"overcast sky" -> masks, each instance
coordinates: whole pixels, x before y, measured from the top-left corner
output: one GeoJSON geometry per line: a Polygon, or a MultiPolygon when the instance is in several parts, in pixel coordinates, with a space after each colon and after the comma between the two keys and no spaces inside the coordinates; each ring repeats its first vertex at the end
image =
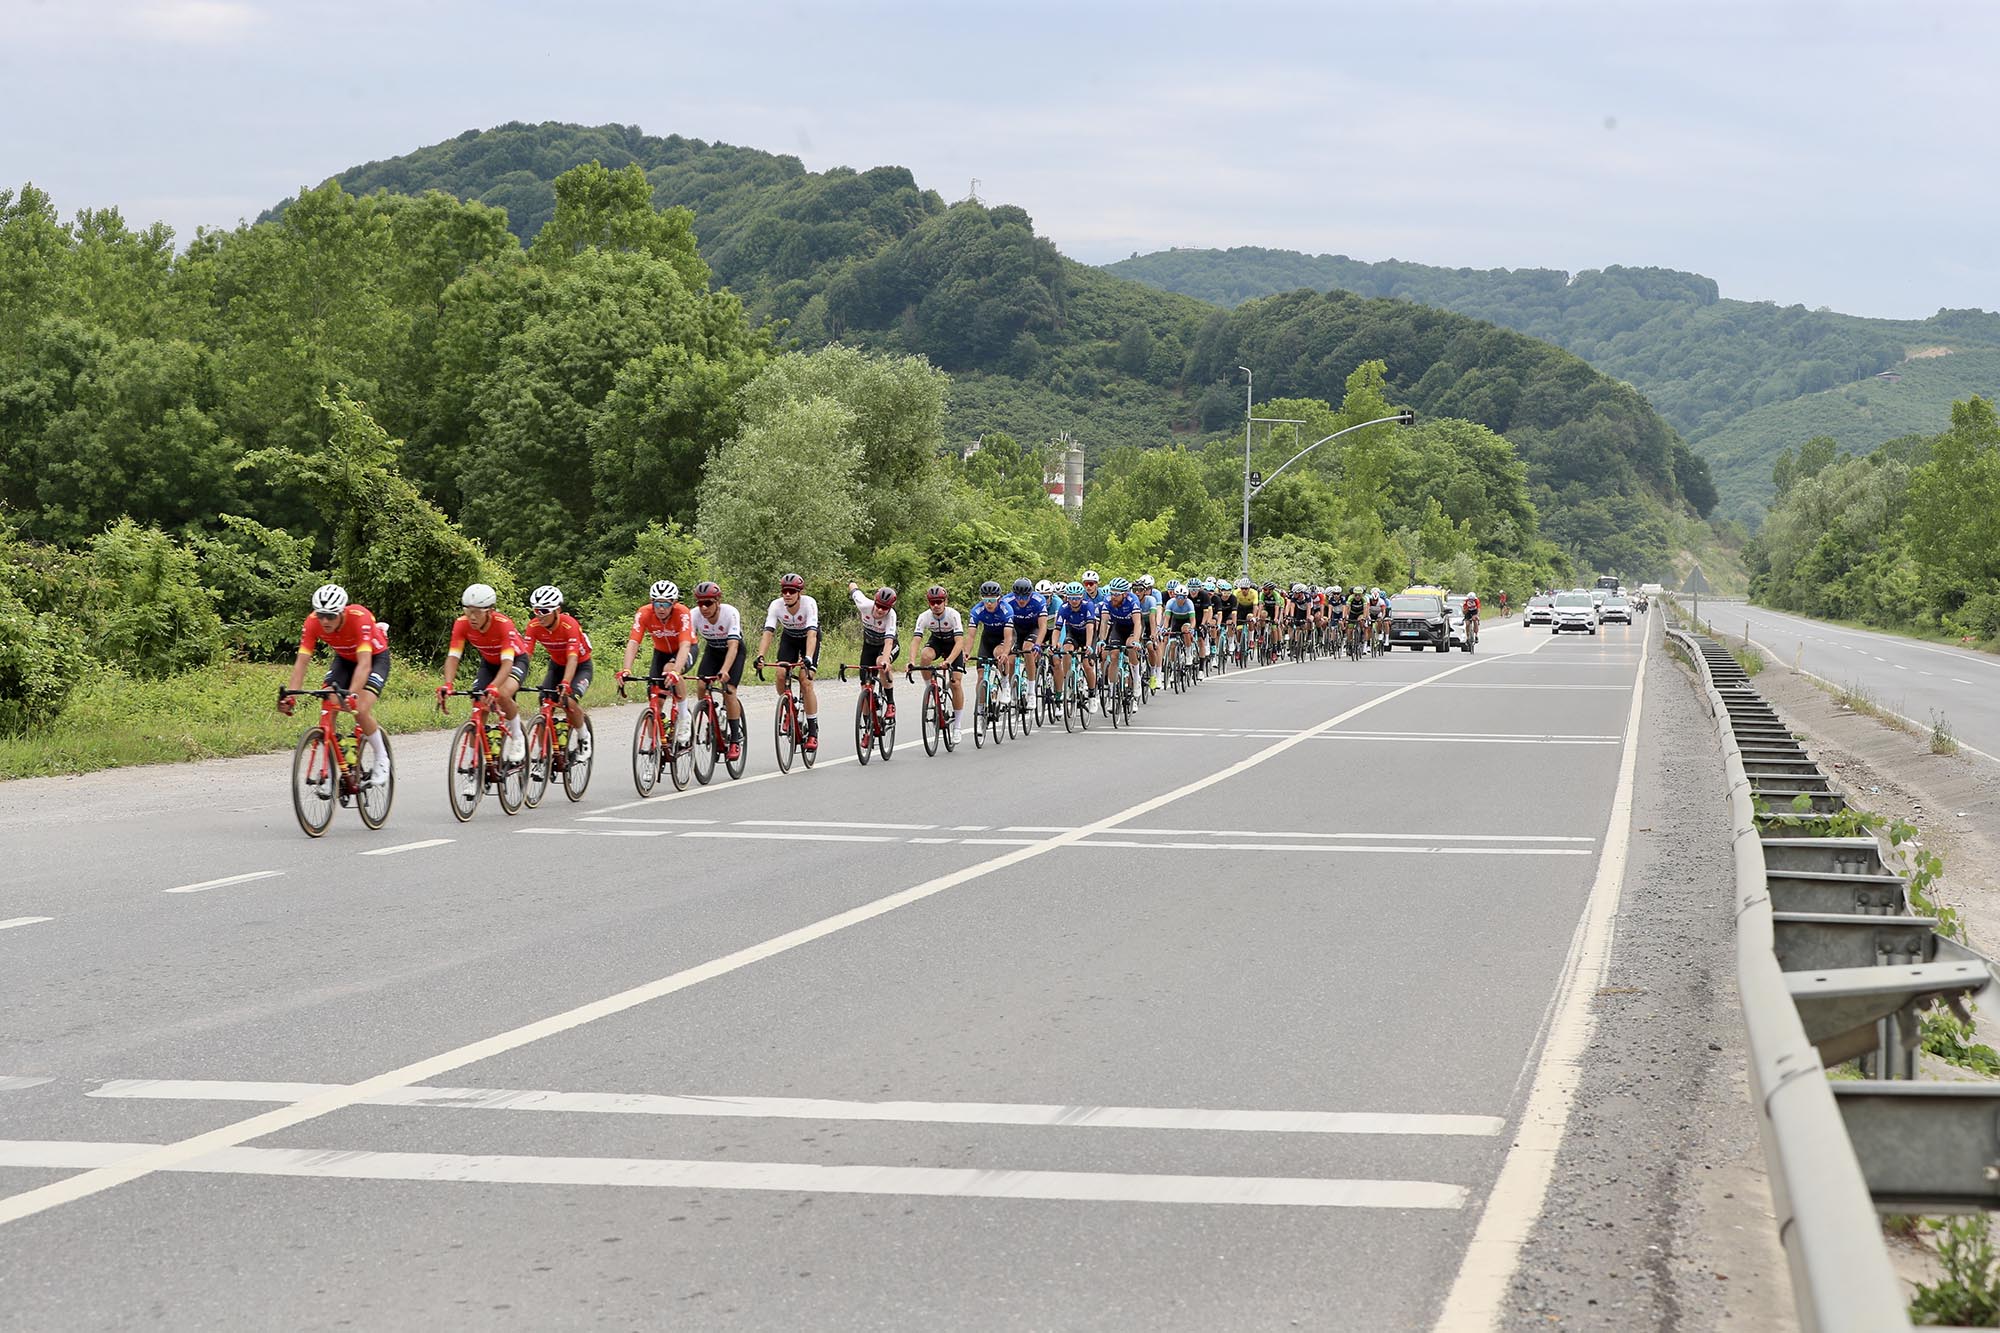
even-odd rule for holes
{"type": "Polygon", "coordinates": [[[1587,2],[1151,3],[613,3],[485,0],[0,0],[0,189],[31,179],[63,210],[115,204],[132,220],[228,226],[344,168],[512,119],[614,122],[799,155],[810,168],[904,164],[945,196],[1021,204],[1065,253],[1091,263],[1170,246],[1258,245],[1471,267],[1663,265],[1712,275],[1727,296],[1913,318],[1946,306],[2000,309],[2000,161],[1994,81],[2000,7],[1984,3],[1758,4],[1587,2]]]}

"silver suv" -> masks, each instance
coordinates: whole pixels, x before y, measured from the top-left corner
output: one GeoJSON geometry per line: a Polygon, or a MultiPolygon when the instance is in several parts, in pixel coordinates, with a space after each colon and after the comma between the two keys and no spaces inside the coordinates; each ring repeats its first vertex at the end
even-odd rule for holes
{"type": "Polygon", "coordinates": [[[1558,593],[1554,601],[1551,634],[1559,634],[1567,630],[1586,630],[1594,636],[1598,633],[1600,622],[1599,606],[1588,591],[1558,593]]]}

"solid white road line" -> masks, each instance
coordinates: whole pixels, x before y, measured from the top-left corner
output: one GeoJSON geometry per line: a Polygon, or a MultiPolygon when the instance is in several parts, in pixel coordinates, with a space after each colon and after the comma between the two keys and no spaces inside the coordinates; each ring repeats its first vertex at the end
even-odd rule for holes
{"type": "Polygon", "coordinates": [[[23,916],[4,920],[0,920],[0,930],[4,930],[52,921],[54,918],[46,916],[23,916]]]}
{"type": "Polygon", "coordinates": [[[1255,851],[1303,852],[1315,855],[1368,853],[1381,854],[1557,856],[1589,856],[1590,849],[1576,848],[1430,846],[1405,844],[1383,845],[1336,844],[1318,845],[1295,842],[1275,843],[1234,842],[1226,843],[1166,842],[1093,838],[1072,845],[1078,847],[1134,848],[1154,850],[1255,851]]]}
{"type": "Polygon", "coordinates": [[[135,1155],[0,1199],[0,1226],[13,1222],[239,1145],[360,1103],[387,1089],[420,1083],[636,1007],[785,953],[1118,826],[1238,776],[1363,713],[1436,681],[1498,659],[1475,657],[1385,694],[1373,697],[1197,779],[1116,812],[1094,823],[953,871],[725,955],[608,996],[371,1077],[333,1091],[171,1143],[147,1146],[135,1155]]]}
{"type": "Polygon", "coordinates": [[[1171,836],[1182,836],[1321,839],[1326,840],[1348,840],[1369,839],[1386,841],[1403,840],[1434,842],[1447,841],[1492,842],[1535,842],[1593,843],[1595,839],[1587,836],[1553,835],[1393,833],[1221,830],[1121,827],[1120,833],[1171,836]]]}
{"type": "MultiPolygon", "coordinates": [[[[1643,703],[1644,663],[1642,659],[1629,710],[1618,779],[1596,875],[1565,960],[1548,1030],[1514,1142],[1506,1156],[1435,1327],[1442,1333],[1497,1329],[1522,1249],[1541,1214],[1572,1109],[1595,1022],[1593,1002],[1609,963],[1631,832],[1638,738],[1643,703]]],[[[1645,652],[1650,652],[1651,634],[1645,635],[1645,652]]]]}
{"type": "Polygon", "coordinates": [[[286,872],[274,870],[266,870],[241,874],[166,889],[162,892],[177,894],[201,892],[216,888],[281,876],[286,872]]]}
{"type": "MultiPolygon", "coordinates": [[[[1495,1136],[1505,1127],[1501,1117],[1470,1115],[909,1101],[888,1101],[742,1096],[704,1096],[411,1086],[388,1090],[367,1100],[369,1106],[675,1116],[1006,1125],[1015,1126],[1368,1135],[1495,1136]]],[[[289,1103],[342,1088],[340,1084],[173,1079],[111,1081],[86,1095],[114,1099],[199,1100],[289,1103]]]]}
{"type": "Polygon", "coordinates": [[[385,856],[450,844],[457,840],[451,838],[434,838],[382,848],[372,849],[359,853],[368,856],[385,856]]]}
{"type": "MultiPolygon", "coordinates": [[[[237,1147],[214,1149],[155,1169],[179,1172],[330,1179],[602,1186],[1133,1203],[1194,1204],[1320,1208],[1459,1209],[1468,1193],[1464,1186],[1430,1181],[1160,1175],[963,1168],[816,1165],[778,1162],[687,1161],[666,1159],[516,1156],[237,1147]]],[[[86,1174],[129,1169],[169,1144],[0,1140],[0,1165],[86,1169],[86,1174]]]]}
{"type": "Polygon", "coordinates": [[[53,1082],[53,1078],[46,1076],[0,1076],[0,1091],[14,1091],[42,1085],[53,1082]]]}

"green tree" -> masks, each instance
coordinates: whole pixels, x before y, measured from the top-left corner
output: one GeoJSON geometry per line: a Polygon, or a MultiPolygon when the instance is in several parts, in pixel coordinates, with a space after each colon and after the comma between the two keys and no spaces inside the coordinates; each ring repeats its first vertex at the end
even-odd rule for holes
{"type": "Polygon", "coordinates": [[[863,452],[852,436],[857,414],[831,397],[814,397],[761,408],[739,436],[714,453],[704,472],[696,531],[720,571],[726,595],[743,606],[771,594],[781,574],[795,570],[811,580],[826,580],[839,570],[864,521],[862,498],[863,452]]]}

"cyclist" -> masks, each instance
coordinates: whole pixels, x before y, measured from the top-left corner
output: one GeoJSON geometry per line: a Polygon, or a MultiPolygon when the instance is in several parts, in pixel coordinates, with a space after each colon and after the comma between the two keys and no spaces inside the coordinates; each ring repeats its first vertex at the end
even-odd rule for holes
{"type": "Polygon", "coordinates": [[[1480,601],[1475,593],[1468,593],[1461,604],[1466,627],[1466,637],[1468,644],[1477,637],[1480,618],[1480,601]]]}
{"type": "MultiPolygon", "coordinates": [[[[362,779],[365,786],[387,781],[392,765],[373,711],[391,668],[386,628],[366,607],[351,602],[344,587],[330,583],[315,590],[302,626],[300,643],[288,689],[300,689],[319,643],[325,643],[333,656],[321,687],[334,689],[352,698],[358,730],[366,737],[370,765],[362,779]],[[355,676],[361,677],[361,689],[354,690],[355,676]]],[[[281,715],[292,715],[295,700],[281,695],[276,706],[281,715]]]]}
{"type": "Polygon", "coordinates": [[[1295,657],[1303,657],[1305,639],[1310,634],[1312,614],[1309,588],[1301,581],[1294,581],[1291,586],[1288,595],[1288,605],[1284,608],[1289,625],[1289,645],[1295,657]]]}
{"type": "MultiPolygon", "coordinates": [[[[920,644],[918,665],[944,667],[949,684],[952,703],[951,740],[956,745],[963,712],[963,673],[965,669],[965,623],[959,612],[950,606],[948,590],[941,585],[932,585],[926,592],[927,609],[918,616],[913,639],[920,644]]],[[[981,589],[992,588],[998,603],[998,584],[989,582],[981,589]]]]}
{"type": "MultiPolygon", "coordinates": [[[[664,579],[654,583],[649,590],[649,601],[635,613],[622,664],[616,678],[621,685],[628,679],[642,640],[650,637],[653,649],[648,676],[661,677],[671,673],[676,679],[672,688],[683,701],[687,694],[686,677],[695,641],[689,608],[679,603],[680,591],[673,581],[664,579]]],[[[684,730],[691,722],[691,717],[684,712],[681,725],[684,730]]]]}
{"type": "Polygon", "coordinates": [[[495,708],[505,718],[506,736],[502,760],[509,764],[519,763],[525,758],[526,744],[515,693],[526,679],[531,648],[510,617],[496,611],[497,594],[491,586],[477,582],[465,589],[461,597],[462,615],[454,620],[442,681],[437,691],[438,706],[442,709],[452,689],[463,653],[468,643],[476,650],[481,660],[474,679],[474,690],[487,690],[495,708]]]}
{"type": "Polygon", "coordinates": [[[1261,586],[1261,601],[1262,627],[1265,639],[1274,655],[1279,631],[1282,624],[1282,596],[1275,580],[1266,579],[1261,586]]]}
{"type": "Polygon", "coordinates": [[[1371,590],[1372,630],[1377,650],[1386,650],[1390,620],[1389,596],[1379,587],[1371,590]]]}
{"type": "Polygon", "coordinates": [[[1001,585],[996,581],[988,580],[980,586],[977,599],[971,608],[967,621],[981,629],[977,658],[982,661],[989,658],[994,660],[998,668],[998,696],[995,702],[1004,705],[1010,703],[1011,662],[1014,639],[1013,618],[1001,585]]]}
{"type": "Polygon", "coordinates": [[[1367,611],[1367,603],[1365,593],[1361,585],[1357,584],[1350,588],[1346,605],[1347,635],[1353,639],[1359,639],[1366,623],[1367,611]]]}
{"type": "Polygon", "coordinates": [[[775,632],[779,632],[776,686],[781,692],[787,689],[790,672],[801,664],[800,691],[807,731],[805,746],[807,753],[817,752],[819,728],[816,689],[814,681],[820,636],[816,599],[804,593],[804,580],[801,574],[789,573],[780,578],[780,596],[769,604],[755,664],[761,672],[775,632]]]}
{"type": "Polygon", "coordinates": [[[1054,660],[1055,681],[1058,691],[1065,691],[1071,656],[1077,657],[1088,689],[1095,691],[1096,683],[1093,653],[1097,642],[1098,622],[1097,610],[1080,580],[1067,584],[1062,590],[1062,598],[1054,613],[1056,629],[1064,649],[1054,660]]]}
{"type": "MultiPolygon", "coordinates": [[[[1013,647],[1018,652],[1039,653],[1043,647],[1049,615],[1046,597],[1037,586],[1025,578],[1017,578],[1013,585],[1013,595],[1005,605],[1013,619],[1014,639],[1013,647]]],[[[1036,680],[1037,668],[1032,658],[1023,665],[1029,681],[1036,680]]]]}
{"type": "Polygon", "coordinates": [[[1129,581],[1122,577],[1115,577],[1108,586],[1108,591],[1099,608],[1107,652],[1121,655],[1115,669],[1124,671],[1128,661],[1136,666],[1139,659],[1127,649],[1144,644],[1144,615],[1142,601],[1134,592],[1129,581]]]}
{"type": "Polygon", "coordinates": [[[1182,582],[1173,581],[1168,584],[1167,597],[1162,608],[1171,638],[1179,645],[1177,649],[1184,657],[1192,654],[1200,611],[1196,599],[1201,594],[1182,582]]]}
{"type": "Polygon", "coordinates": [[[893,587],[881,586],[872,597],[861,592],[858,583],[850,581],[849,590],[860,623],[862,643],[860,656],[863,668],[877,670],[884,708],[882,720],[888,724],[896,720],[891,667],[899,652],[895,611],[897,593],[893,587]]]}
{"type": "Polygon", "coordinates": [[[1086,597],[1092,604],[1094,608],[1100,606],[1104,595],[1100,591],[1100,582],[1098,573],[1093,569],[1086,569],[1082,575],[1081,582],[1084,588],[1086,597]]]}
{"type": "Polygon", "coordinates": [[[1236,577],[1233,595],[1226,605],[1227,616],[1224,623],[1227,629],[1234,631],[1234,641],[1243,646],[1246,653],[1249,637],[1254,632],[1258,611],[1258,595],[1248,575],[1236,577]]]}
{"type": "Polygon", "coordinates": [[[1161,651],[1164,634],[1163,598],[1158,594],[1153,576],[1143,573],[1136,582],[1136,588],[1142,604],[1142,635],[1151,672],[1151,686],[1156,691],[1163,688],[1161,651]]]}
{"type": "Polygon", "coordinates": [[[723,686],[725,712],[727,720],[727,761],[733,764],[740,759],[743,736],[741,703],[737,693],[744,667],[741,618],[737,608],[722,601],[719,585],[712,581],[703,581],[694,588],[695,610],[692,616],[693,629],[703,643],[703,654],[696,673],[698,677],[719,677],[723,686]]]}
{"type": "Polygon", "coordinates": [[[527,656],[531,657],[535,644],[541,644],[551,661],[542,683],[544,689],[559,688],[570,727],[571,746],[577,762],[589,762],[590,746],[587,714],[580,701],[588,692],[592,678],[592,646],[587,634],[565,609],[562,591],[553,585],[542,585],[529,596],[531,614],[522,634],[529,644],[527,656]]]}

